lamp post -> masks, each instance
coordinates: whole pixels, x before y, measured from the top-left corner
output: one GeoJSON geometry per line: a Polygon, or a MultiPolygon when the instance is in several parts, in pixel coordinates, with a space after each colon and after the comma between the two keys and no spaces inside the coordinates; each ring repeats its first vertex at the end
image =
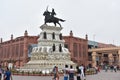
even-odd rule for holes
{"type": "Polygon", "coordinates": [[[20,67],[20,55],[19,57],[19,69],[20,67]]]}
{"type": "Polygon", "coordinates": [[[97,35],[93,34],[93,42],[94,40],[93,48],[95,48],[95,36],[97,35]]]}
{"type": "Polygon", "coordinates": [[[20,69],[20,56],[21,50],[20,52],[21,49],[20,44],[21,46],[20,40],[19,38],[19,43],[18,54],[18,59],[19,57],[18,65],[20,69]]]}
{"type": "MultiPolygon", "coordinates": [[[[1,49],[2,50],[1,46],[2,48],[1,44],[0,42],[0,49],[1,53],[2,53],[1,49]]],[[[1,61],[2,55],[0,59],[0,63],[1,65],[2,59],[1,61]]]]}

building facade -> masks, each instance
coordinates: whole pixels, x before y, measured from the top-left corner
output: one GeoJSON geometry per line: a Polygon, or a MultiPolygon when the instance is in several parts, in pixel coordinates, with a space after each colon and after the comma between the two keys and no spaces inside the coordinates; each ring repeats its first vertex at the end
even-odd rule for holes
{"type": "Polygon", "coordinates": [[[109,65],[118,64],[118,51],[116,50],[114,50],[114,48],[118,47],[112,44],[108,44],[92,41],[88,41],[88,58],[89,66],[93,66],[92,63],[93,65],[93,57],[94,59],[95,65],[94,66],[99,65],[107,65],[105,64],[109,65]],[[95,55],[95,59],[94,57],[95,55]],[[111,58],[113,59],[110,59],[111,58]]]}
{"type": "Polygon", "coordinates": [[[72,31],[70,31],[70,35],[69,36],[65,36],[63,37],[65,41],[65,48],[66,46],[69,50],[71,54],[71,60],[75,62],[75,63],[87,65],[88,63],[88,38],[86,34],[85,39],[80,38],[78,37],[74,37],[72,31]]]}
{"type": "MultiPolygon", "coordinates": [[[[0,49],[0,62],[3,66],[7,66],[10,62],[11,63],[15,66],[14,67],[24,66],[23,65],[29,61],[30,54],[32,50],[33,47],[38,45],[35,45],[38,43],[37,38],[38,40],[38,36],[29,36],[27,32],[28,31],[25,31],[24,36],[18,37],[14,39],[13,40],[13,35],[11,35],[11,40],[3,42],[1,38],[0,49]]],[[[68,48],[71,54],[71,60],[75,62],[75,63],[87,65],[88,57],[88,41],[87,36],[87,34],[85,39],[84,39],[76,37],[74,37],[72,31],[71,31],[69,36],[63,36],[63,38],[65,41],[65,47],[68,48]]]]}
{"type": "MultiPolygon", "coordinates": [[[[3,66],[8,66],[10,62],[11,63],[15,66],[13,67],[18,67],[22,66],[29,61],[32,50],[32,48],[37,46],[38,41],[37,41],[39,37],[40,36],[29,36],[27,32],[28,31],[25,31],[24,36],[21,36],[14,39],[13,36],[14,35],[11,35],[11,39],[7,41],[3,41],[1,37],[0,46],[0,62],[2,65],[3,66]]],[[[106,44],[93,41],[88,41],[88,38],[86,34],[85,39],[77,37],[74,37],[72,31],[69,32],[71,33],[67,36],[65,36],[61,37],[65,40],[65,42],[64,46],[69,49],[71,58],[71,60],[78,64],[84,64],[86,66],[88,65],[92,67],[93,59],[93,52],[88,50],[93,49],[93,51],[95,47],[95,49],[100,48],[106,48],[117,47],[114,45],[110,44],[106,44]]],[[[107,52],[103,51],[103,52],[101,51],[97,52],[97,55],[95,59],[93,60],[95,61],[97,65],[105,64],[109,64],[110,62],[110,54],[112,57],[112,62],[113,64],[117,64],[118,62],[118,57],[119,57],[117,53],[120,51],[115,51],[113,54],[113,51],[109,50],[109,53],[112,52],[112,55],[107,52]]]]}
{"type": "Polygon", "coordinates": [[[0,62],[2,66],[8,66],[10,62],[11,63],[13,64],[11,65],[15,65],[12,67],[18,67],[22,66],[26,63],[27,63],[29,59],[28,56],[28,49],[29,45],[34,44],[38,43],[37,42],[38,36],[29,36],[27,32],[28,31],[25,31],[24,36],[18,37],[14,39],[13,40],[13,35],[11,35],[11,40],[7,41],[5,41],[3,42],[1,37],[0,48],[0,62]]]}

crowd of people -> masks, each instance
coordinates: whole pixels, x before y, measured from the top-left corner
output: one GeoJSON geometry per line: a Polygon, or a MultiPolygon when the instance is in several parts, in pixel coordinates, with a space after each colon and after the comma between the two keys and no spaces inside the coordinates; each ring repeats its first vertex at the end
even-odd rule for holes
{"type": "Polygon", "coordinates": [[[12,80],[12,76],[11,72],[7,66],[4,68],[2,68],[1,64],[0,67],[0,80],[12,80]]]}
{"type": "MultiPolygon", "coordinates": [[[[84,79],[85,80],[85,66],[84,68],[83,64],[79,66],[76,66],[76,70],[75,67],[74,69],[72,65],[68,66],[69,65],[65,65],[65,68],[63,70],[64,76],[64,80],[76,80],[74,79],[75,77],[74,76],[76,75],[76,79],[79,80],[83,80],[84,79]]],[[[53,80],[59,80],[59,77],[58,68],[56,65],[53,69],[53,71],[54,75],[53,80]]]]}
{"type": "MultiPolygon", "coordinates": [[[[71,66],[65,65],[65,68],[63,70],[64,80],[85,80],[85,75],[86,77],[85,72],[87,68],[88,70],[87,66],[86,69],[82,63],[81,65],[77,66],[76,65],[76,69],[75,67],[74,69],[72,65],[69,65],[71,66]],[[74,79],[75,77],[76,75],[76,79],[74,79]]],[[[109,69],[111,72],[115,71],[113,72],[117,72],[118,68],[119,69],[117,65],[105,65],[103,69],[104,69],[106,73],[109,69]]],[[[53,70],[54,76],[53,80],[59,80],[59,75],[58,68],[56,65],[53,70]]],[[[100,66],[97,66],[93,68],[95,70],[95,74],[96,74],[101,71],[99,70],[101,69],[100,66]]]]}
{"type": "MultiPolygon", "coordinates": [[[[65,68],[61,71],[63,71],[64,79],[64,80],[85,80],[86,79],[85,76],[86,76],[85,73],[86,69],[83,64],[76,66],[76,69],[74,65],[74,69],[72,65],[67,66],[69,65],[65,65],[65,68]],[[75,78],[76,76],[76,79],[75,78]]],[[[8,67],[1,68],[3,67],[0,65],[0,80],[12,80],[12,76],[11,72],[8,67]]],[[[105,65],[104,68],[106,73],[109,69],[111,72],[115,71],[113,72],[117,72],[118,68],[118,66],[116,65],[105,65]]],[[[53,70],[54,76],[52,80],[59,80],[60,74],[59,76],[59,71],[57,66],[54,66],[53,70]]],[[[99,66],[97,66],[93,68],[96,70],[96,73],[100,72],[100,70],[99,66]]]]}
{"type": "Polygon", "coordinates": [[[116,65],[105,65],[105,71],[106,73],[109,69],[111,72],[115,71],[113,72],[117,72],[118,69],[119,71],[119,67],[116,65]]]}

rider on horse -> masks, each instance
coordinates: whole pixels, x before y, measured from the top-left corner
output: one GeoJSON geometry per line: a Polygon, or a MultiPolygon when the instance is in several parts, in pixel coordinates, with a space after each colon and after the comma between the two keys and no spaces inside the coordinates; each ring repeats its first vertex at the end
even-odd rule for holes
{"type": "Polygon", "coordinates": [[[48,23],[49,23],[53,22],[55,25],[56,27],[56,23],[60,25],[61,28],[61,24],[58,22],[60,21],[64,22],[65,20],[60,19],[56,17],[53,16],[57,14],[55,12],[53,8],[51,13],[50,11],[49,13],[48,8],[48,6],[46,10],[43,14],[45,17],[45,24],[48,23]]]}
{"type": "Polygon", "coordinates": [[[53,18],[55,14],[56,16],[56,14],[53,8],[52,9],[51,15],[53,18]]]}

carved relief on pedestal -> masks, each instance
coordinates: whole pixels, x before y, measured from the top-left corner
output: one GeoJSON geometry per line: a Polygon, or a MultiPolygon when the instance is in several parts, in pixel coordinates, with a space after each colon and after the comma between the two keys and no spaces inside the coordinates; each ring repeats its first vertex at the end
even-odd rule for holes
{"type": "Polygon", "coordinates": [[[37,54],[39,53],[35,53],[33,54],[32,55],[31,60],[70,60],[70,56],[68,52],[68,54],[58,53],[46,54],[48,53],[44,54],[46,53],[41,53],[37,54]]]}

